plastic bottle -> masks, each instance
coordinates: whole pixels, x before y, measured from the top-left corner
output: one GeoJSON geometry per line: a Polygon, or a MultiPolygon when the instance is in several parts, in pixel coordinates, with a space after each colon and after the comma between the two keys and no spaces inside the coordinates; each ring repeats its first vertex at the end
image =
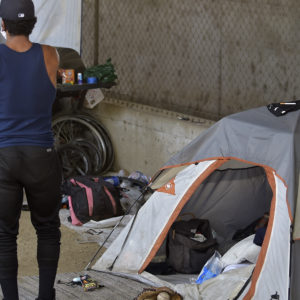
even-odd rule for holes
{"type": "Polygon", "coordinates": [[[103,179],[107,182],[108,182],[114,185],[114,186],[118,186],[120,185],[120,181],[118,176],[110,176],[108,177],[104,177],[103,179]]]}

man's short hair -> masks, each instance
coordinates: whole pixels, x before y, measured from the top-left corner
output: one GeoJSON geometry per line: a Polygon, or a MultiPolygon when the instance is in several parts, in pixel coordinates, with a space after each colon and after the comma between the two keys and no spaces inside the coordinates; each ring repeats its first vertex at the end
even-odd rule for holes
{"type": "Polygon", "coordinates": [[[32,33],[32,31],[36,23],[37,19],[35,16],[34,18],[30,19],[13,21],[11,20],[3,19],[4,24],[5,26],[5,30],[7,30],[10,35],[13,36],[21,35],[28,36],[32,33]]]}

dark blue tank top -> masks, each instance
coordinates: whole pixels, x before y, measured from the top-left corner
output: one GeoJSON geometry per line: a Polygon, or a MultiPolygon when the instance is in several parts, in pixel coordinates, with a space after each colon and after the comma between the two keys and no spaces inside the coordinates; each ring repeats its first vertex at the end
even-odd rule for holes
{"type": "Polygon", "coordinates": [[[28,51],[24,52],[17,52],[9,48],[3,44],[0,45],[0,147],[4,147],[16,145],[35,145],[45,147],[53,147],[53,136],[51,128],[52,109],[52,105],[55,99],[56,90],[49,78],[44,61],[43,51],[41,45],[34,43],[28,51]]]}

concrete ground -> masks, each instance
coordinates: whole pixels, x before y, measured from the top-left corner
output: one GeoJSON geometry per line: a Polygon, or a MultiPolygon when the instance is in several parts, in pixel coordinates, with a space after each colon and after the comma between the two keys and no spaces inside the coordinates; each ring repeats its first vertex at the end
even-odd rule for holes
{"type": "MultiPolygon", "coordinates": [[[[98,243],[87,243],[81,244],[76,241],[80,237],[78,233],[62,225],[61,229],[62,233],[61,248],[61,254],[59,264],[58,273],[81,272],[85,267],[99,247],[98,243]]],[[[36,234],[30,220],[30,215],[28,211],[22,211],[20,222],[20,227],[18,241],[19,276],[19,277],[37,275],[38,271],[36,259],[36,234]]]]}
{"type": "MultiPolygon", "coordinates": [[[[99,248],[99,244],[94,242],[88,243],[79,243],[78,241],[82,240],[82,235],[62,224],[61,229],[62,234],[61,247],[61,253],[55,286],[57,299],[64,300],[78,299],[129,300],[135,298],[147,285],[130,280],[103,273],[92,271],[83,271],[88,263],[99,248]],[[63,283],[70,282],[73,278],[84,274],[89,274],[95,280],[104,287],[98,290],[89,293],[85,292],[81,286],[71,286],[64,284],[59,284],[58,279],[63,283]]],[[[20,222],[20,227],[18,241],[19,277],[18,279],[20,300],[28,300],[36,298],[38,289],[38,269],[36,259],[36,238],[35,231],[30,220],[30,213],[27,211],[22,211],[20,222]]],[[[2,292],[0,288],[0,299],[2,299],[2,292]]]]}

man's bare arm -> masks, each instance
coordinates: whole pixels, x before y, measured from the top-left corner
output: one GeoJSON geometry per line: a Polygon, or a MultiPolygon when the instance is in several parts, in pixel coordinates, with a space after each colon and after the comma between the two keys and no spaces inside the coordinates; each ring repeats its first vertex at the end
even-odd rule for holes
{"type": "Polygon", "coordinates": [[[46,45],[42,45],[42,46],[46,68],[48,75],[54,87],[56,87],[57,79],[57,73],[59,65],[59,55],[57,51],[54,47],[46,45]]]}

